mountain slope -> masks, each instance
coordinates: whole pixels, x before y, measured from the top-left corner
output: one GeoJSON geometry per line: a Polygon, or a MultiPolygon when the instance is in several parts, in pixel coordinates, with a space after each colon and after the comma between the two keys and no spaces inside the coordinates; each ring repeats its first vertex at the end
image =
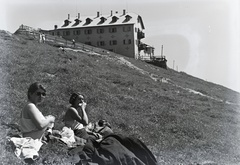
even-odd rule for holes
{"type": "MultiPolygon", "coordinates": [[[[106,119],[111,123],[114,132],[138,137],[148,146],[158,159],[159,164],[203,164],[207,162],[215,162],[219,164],[236,164],[240,161],[239,148],[237,144],[239,144],[239,93],[233,91],[222,86],[207,82],[189,75],[169,69],[167,70],[136,60],[111,53],[107,54],[88,51],[67,49],[64,53],[57,47],[47,44],[41,44],[31,38],[25,38],[2,31],[0,31],[0,69],[1,109],[0,116],[3,123],[18,123],[20,112],[27,100],[26,94],[28,86],[35,81],[42,82],[47,88],[47,97],[40,107],[44,114],[51,114],[57,117],[56,128],[60,129],[62,125],[61,118],[66,110],[71,92],[79,91],[86,95],[87,101],[87,111],[90,121],[94,122],[100,119],[106,119]]],[[[51,146],[40,152],[41,157],[40,162],[51,154],[51,163],[64,164],[64,153],[51,146]]],[[[11,149],[7,145],[5,139],[1,140],[3,154],[0,157],[2,164],[17,164],[11,149]]],[[[2,130],[1,137],[6,137],[9,130],[4,125],[0,125],[2,130]]]]}

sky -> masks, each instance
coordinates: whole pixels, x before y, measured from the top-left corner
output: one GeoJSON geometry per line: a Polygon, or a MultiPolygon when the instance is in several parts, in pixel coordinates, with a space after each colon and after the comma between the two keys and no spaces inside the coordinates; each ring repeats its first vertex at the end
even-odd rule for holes
{"type": "Polygon", "coordinates": [[[151,46],[155,47],[155,55],[161,55],[161,47],[163,44],[163,52],[167,59],[167,65],[171,68],[191,75],[213,83],[219,84],[234,90],[240,92],[240,0],[86,0],[0,0],[0,29],[14,33],[21,24],[27,25],[36,28],[49,29],[53,29],[54,25],[66,19],[68,14],[74,17],[79,13],[82,15],[96,15],[98,11],[103,14],[110,14],[111,10],[121,12],[125,9],[128,12],[132,12],[138,14],[142,17],[145,28],[145,38],[143,42],[151,46]]]}

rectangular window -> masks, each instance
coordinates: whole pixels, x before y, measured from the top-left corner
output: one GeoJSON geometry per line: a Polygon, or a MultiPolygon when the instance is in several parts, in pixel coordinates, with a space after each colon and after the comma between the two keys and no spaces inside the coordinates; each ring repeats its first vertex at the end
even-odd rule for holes
{"type": "Polygon", "coordinates": [[[104,33],[104,29],[102,28],[98,29],[97,28],[97,33],[104,33]]]}
{"type": "Polygon", "coordinates": [[[58,36],[60,36],[60,32],[58,30],[57,35],[58,36]]]}
{"type": "Polygon", "coordinates": [[[54,32],[52,32],[53,37],[54,36],[54,32]]]}
{"type": "Polygon", "coordinates": [[[105,44],[105,42],[103,41],[98,41],[97,44],[97,46],[104,46],[105,44]]]}
{"type": "Polygon", "coordinates": [[[70,35],[70,31],[66,31],[66,34],[67,36],[70,35]]]}
{"type": "Polygon", "coordinates": [[[63,31],[63,36],[66,36],[67,35],[67,31],[63,31]]]}
{"type": "Polygon", "coordinates": [[[73,33],[73,35],[80,35],[80,30],[74,30],[73,33]]]}
{"type": "Polygon", "coordinates": [[[129,26],[125,27],[124,25],[123,30],[124,32],[128,32],[131,31],[131,27],[129,26]]]}
{"type": "Polygon", "coordinates": [[[115,27],[111,27],[113,28],[109,28],[109,32],[112,33],[116,33],[117,32],[117,28],[115,27]]]}
{"type": "Polygon", "coordinates": [[[131,44],[131,39],[127,39],[129,40],[123,40],[123,43],[124,45],[131,44]]]}
{"type": "Polygon", "coordinates": [[[117,40],[110,40],[109,45],[117,45],[117,40]]]}
{"type": "Polygon", "coordinates": [[[86,29],[85,32],[85,34],[92,34],[92,30],[90,29],[86,29]]]}

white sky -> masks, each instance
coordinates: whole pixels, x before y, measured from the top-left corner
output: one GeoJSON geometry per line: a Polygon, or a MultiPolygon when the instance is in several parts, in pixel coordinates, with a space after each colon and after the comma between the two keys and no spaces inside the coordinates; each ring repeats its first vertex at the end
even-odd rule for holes
{"type": "Polygon", "coordinates": [[[96,15],[98,10],[104,14],[110,13],[111,10],[121,12],[124,8],[129,12],[133,12],[139,14],[143,19],[145,27],[145,34],[146,38],[143,41],[148,44],[155,47],[155,55],[160,55],[161,50],[161,45],[164,45],[164,54],[167,58],[169,67],[182,71],[205,80],[219,84],[240,92],[240,13],[240,4],[239,0],[120,0],[29,0],[0,0],[0,29],[9,31],[13,33],[22,24],[38,28],[49,29],[53,28],[55,24],[60,22],[67,18],[67,14],[75,16],[79,13],[82,15],[96,15]]]}

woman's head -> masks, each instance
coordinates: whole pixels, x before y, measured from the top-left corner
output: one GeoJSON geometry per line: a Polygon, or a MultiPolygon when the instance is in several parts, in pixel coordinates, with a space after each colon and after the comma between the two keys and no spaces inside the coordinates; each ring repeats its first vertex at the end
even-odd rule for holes
{"type": "Polygon", "coordinates": [[[29,87],[27,95],[29,100],[35,103],[41,102],[42,101],[42,97],[46,96],[46,90],[40,83],[36,82],[32,84],[29,87]]]}
{"type": "Polygon", "coordinates": [[[71,105],[78,104],[82,102],[83,102],[84,98],[84,96],[78,92],[77,93],[73,93],[70,98],[69,101],[69,102],[71,105]]]}

